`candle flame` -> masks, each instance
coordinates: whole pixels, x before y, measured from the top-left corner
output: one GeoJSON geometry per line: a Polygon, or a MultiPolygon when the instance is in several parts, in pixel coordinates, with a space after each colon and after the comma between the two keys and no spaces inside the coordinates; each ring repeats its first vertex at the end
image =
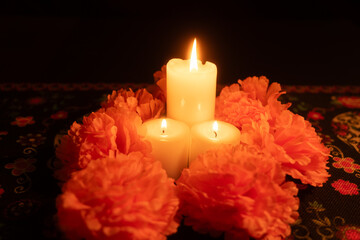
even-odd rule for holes
{"type": "Polygon", "coordinates": [[[163,119],[161,123],[162,134],[165,134],[165,130],[167,129],[167,124],[166,119],[163,119]]]}
{"type": "Polygon", "coordinates": [[[192,69],[198,70],[197,58],[196,45],[196,37],[194,40],[191,56],[190,63],[190,71],[194,70],[192,69]]]}
{"type": "Polygon", "coordinates": [[[218,127],[218,122],[216,121],[214,121],[213,126],[213,131],[215,135],[215,139],[217,137],[218,127]]]}

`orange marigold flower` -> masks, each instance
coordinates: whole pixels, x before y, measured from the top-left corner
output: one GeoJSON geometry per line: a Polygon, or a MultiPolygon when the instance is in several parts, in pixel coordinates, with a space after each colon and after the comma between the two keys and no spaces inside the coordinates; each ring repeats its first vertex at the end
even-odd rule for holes
{"type": "Polygon", "coordinates": [[[281,92],[281,88],[280,84],[274,82],[269,87],[269,80],[264,76],[257,77],[255,76],[253,77],[249,77],[244,80],[239,80],[238,83],[240,84],[243,91],[249,94],[249,97],[253,99],[257,99],[261,101],[261,102],[264,106],[268,104],[268,100],[272,95],[276,95],[281,92]]]}
{"type": "Polygon", "coordinates": [[[164,113],[165,109],[165,102],[155,97],[144,88],[140,88],[135,92],[131,89],[127,90],[125,89],[121,89],[117,91],[113,91],[111,95],[108,95],[108,100],[102,103],[102,107],[107,108],[111,107],[128,109],[128,110],[136,112],[141,118],[143,122],[149,119],[161,117],[159,116],[164,113]]]}
{"type": "Polygon", "coordinates": [[[215,117],[218,119],[232,124],[240,129],[244,124],[248,124],[254,121],[259,121],[262,114],[265,114],[266,108],[262,104],[260,100],[250,98],[248,93],[240,90],[240,86],[237,84],[232,84],[232,85],[224,87],[221,91],[220,95],[216,98],[215,113],[215,117]]]}
{"type": "Polygon", "coordinates": [[[156,83],[161,80],[166,78],[166,65],[163,65],[161,68],[161,70],[156,71],[153,75],[155,83],[156,83]]]}
{"type": "Polygon", "coordinates": [[[158,98],[162,99],[163,97],[166,101],[166,65],[163,65],[161,68],[161,70],[157,71],[153,74],[155,84],[159,87],[158,88],[157,93],[156,91],[155,96],[161,96],[158,98]]]}
{"type": "Polygon", "coordinates": [[[326,166],[330,155],[330,150],[322,144],[321,139],[312,126],[310,122],[306,121],[303,117],[288,110],[286,110],[277,116],[274,126],[272,129],[272,134],[274,137],[274,142],[285,150],[285,159],[282,164],[284,171],[295,179],[300,179],[305,184],[310,184],[314,186],[322,186],[327,180],[330,175],[327,171],[328,167],[326,166]]]}
{"type": "Polygon", "coordinates": [[[261,121],[243,126],[241,141],[250,145],[256,145],[270,152],[281,165],[283,170],[287,174],[292,177],[300,180],[304,184],[310,184],[314,186],[320,186],[327,181],[329,176],[327,164],[330,150],[321,143],[321,139],[317,134],[311,124],[302,117],[287,110],[277,116],[274,122],[274,126],[270,125],[268,116],[263,116],[261,121]]]}
{"type": "Polygon", "coordinates": [[[180,201],[176,195],[174,180],[167,177],[166,171],[162,169],[160,162],[155,162],[148,159],[140,152],[133,152],[128,155],[123,154],[111,155],[105,158],[90,162],[86,168],[73,174],[68,182],[63,185],[63,192],[57,199],[59,225],[69,239],[135,239],[166,239],[166,236],[176,232],[179,224],[174,220],[180,201]]]}
{"type": "Polygon", "coordinates": [[[150,143],[144,140],[138,133],[142,123],[140,117],[134,112],[121,108],[109,107],[92,113],[88,116],[83,118],[83,123],[81,124],[74,122],[67,134],[62,138],[60,143],[56,150],[56,157],[61,160],[63,167],[55,172],[55,177],[60,180],[66,181],[72,172],[86,167],[91,160],[107,156],[110,151],[117,151],[126,154],[135,151],[140,151],[146,154],[151,153],[151,148],[150,143]]]}
{"type": "Polygon", "coordinates": [[[221,91],[219,96],[216,99],[215,114],[216,118],[230,123],[241,129],[243,124],[250,124],[255,121],[256,122],[260,121],[261,115],[267,114],[270,116],[275,116],[290,106],[290,104],[283,104],[276,99],[285,92],[280,92],[281,89],[279,83],[272,83],[268,88],[269,80],[265,77],[250,77],[243,80],[239,80],[237,84],[233,84],[229,86],[225,86],[221,91]]]}
{"type": "Polygon", "coordinates": [[[326,166],[330,151],[322,144],[321,139],[317,134],[311,123],[299,115],[295,114],[288,110],[289,104],[282,104],[277,98],[285,92],[280,92],[280,84],[272,83],[268,89],[268,80],[264,77],[254,78],[248,78],[243,81],[239,80],[239,84],[234,84],[223,89],[216,100],[216,118],[230,123],[241,129],[242,135],[241,141],[250,144],[256,144],[263,149],[267,149],[271,152],[278,162],[281,162],[283,170],[289,175],[294,178],[299,179],[305,184],[310,184],[314,186],[321,186],[329,177],[326,166]]]}
{"type": "Polygon", "coordinates": [[[300,203],[296,197],[297,191],[296,185],[291,182],[285,182],[285,175],[279,164],[270,153],[261,150],[256,145],[252,146],[244,144],[240,144],[234,147],[225,145],[220,148],[210,150],[203,154],[193,161],[188,169],[184,169],[181,176],[177,181],[180,204],[179,214],[184,216],[184,224],[192,226],[194,230],[203,233],[209,233],[216,237],[225,231],[225,236],[242,236],[246,235],[256,238],[265,238],[272,239],[289,236],[291,232],[289,224],[294,223],[298,215],[297,210],[300,203]]]}

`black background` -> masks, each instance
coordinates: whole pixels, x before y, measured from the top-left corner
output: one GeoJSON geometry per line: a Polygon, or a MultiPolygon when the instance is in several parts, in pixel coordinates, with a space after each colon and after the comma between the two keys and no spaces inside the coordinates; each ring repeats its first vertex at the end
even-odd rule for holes
{"type": "Polygon", "coordinates": [[[149,2],[105,0],[71,1],[28,1],[24,2],[13,0],[0,2],[0,81],[8,83],[13,82],[60,82],[64,83],[81,82],[104,82],[149,83],[153,82],[153,73],[173,57],[188,58],[188,50],[195,36],[198,42],[200,58],[215,63],[218,68],[218,82],[227,84],[251,76],[267,76],[270,80],[285,84],[336,85],[345,84],[360,85],[360,23],[358,19],[359,11],[354,1],[277,1],[197,2],[170,1],[161,3],[149,2]]]}

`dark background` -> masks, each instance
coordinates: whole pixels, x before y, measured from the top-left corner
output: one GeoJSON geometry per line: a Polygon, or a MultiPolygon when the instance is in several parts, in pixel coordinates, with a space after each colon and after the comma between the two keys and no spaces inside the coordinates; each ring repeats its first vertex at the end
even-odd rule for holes
{"type": "Polygon", "coordinates": [[[188,49],[195,37],[197,38],[201,59],[213,62],[218,66],[218,82],[228,84],[247,77],[265,75],[272,81],[287,84],[337,85],[344,84],[360,85],[360,33],[359,10],[354,1],[239,1],[235,3],[220,1],[214,3],[170,1],[163,3],[107,0],[69,1],[19,1],[13,0],[0,2],[0,82],[60,82],[64,83],[81,82],[104,82],[149,83],[153,81],[153,73],[173,57],[188,58],[188,49]]]}

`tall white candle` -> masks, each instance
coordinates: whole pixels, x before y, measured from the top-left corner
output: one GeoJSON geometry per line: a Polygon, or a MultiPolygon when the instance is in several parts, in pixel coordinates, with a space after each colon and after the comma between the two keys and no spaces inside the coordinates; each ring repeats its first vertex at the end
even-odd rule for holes
{"type": "Polygon", "coordinates": [[[176,58],[169,61],[166,66],[167,92],[167,116],[174,119],[185,122],[190,126],[196,123],[214,119],[215,108],[216,88],[217,68],[215,64],[210,62],[206,62],[203,65],[196,57],[196,41],[194,41],[193,52],[192,56],[190,60],[184,60],[176,58]]]}
{"type": "Polygon", "coordinates": [[[239,129],[233,125],[222,121],[207,121],[194,125],[191,129],[191,145],[189,161],[190,163],[197,158],[198,155],[212,148],[218,147],[222,144],[238,144],[240,141],[240,137],[241,135],[239,129]]]}
{"type": "Polygon", "coordinates": [[[147,121],[143,124],[146,130],[145,138],[151,143],[152,147],[152,155],[154,159],[160,161],[163,167],[166,171],[169,177],[176,179],[179,177],[183,168],[187,167],[188,163],[189,148],[190,134],[189,136],[190,130],[187,124],[171,119],[167,118],[165,119],[161,118],[147,121]]]}

